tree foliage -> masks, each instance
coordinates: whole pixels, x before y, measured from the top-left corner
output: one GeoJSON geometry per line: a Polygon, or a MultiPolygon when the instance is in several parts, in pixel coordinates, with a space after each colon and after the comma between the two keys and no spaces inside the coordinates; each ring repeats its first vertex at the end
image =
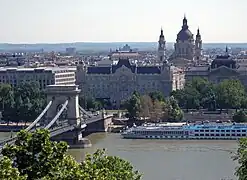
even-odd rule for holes
{"type": "Polygon", "coordinates": [[[2,103],[3,116],[3,120],[7,121],[20,122],[18,121],[30,122],[32,121],[41,113],[46,101],[45,97],[43,93],[39,88],[39,84],[32,82],[25,82],[14,88],[13,89],[10,85],[6,85],[4,84],[0,85],[0,99],[2,103]]]}
{"type": "Polygon", "coordinates": [[[139,93],[135,91],[132,95],[130,99],[127,102],[126,100],[125,107],[127,109],[129,118],[132,119],[137,119],[139,115],[141,108],[141,102],[140,95],[139,93]]]}
{"type": "Polygon", "coordinates": [[[109,180],[107,179],[117,180],[121,179],[122,180],[140,180],[141,178],[141,174],[137,171],[135,171],[132,165],[128,162],[118,157],[114,156],[108,156],[105,154],[105,150],[97,150],[93,155],[87,154],[85,161],[81,163],[81,166],[83,170],[84,175],[83,179],[88,180],[94,179],[101,180],[109,180]]]}
{"type": "Polygon", "coordinates": [[[4,157],[0,162],[0,179],[3,180],[25,180],[28,178],[25,176],[21,176],[17,168],[12,167],[12,163],[11,161],[8,157],[4,157]]]}
{"type": "Polygon", "coordinates": [[[135,92],[131,97],[125,104],[125,107],[128,111],[129,117],[132,119],[143,119],[146,121],[154,122],[167,121],[174,121],[176,122],[182,120],[183,116],[183,112],[180,108],[177,102],[177,100],[172,97],[165,99],[163,95],[159,92],[150,93],[146,95],[141,96],[141,95],[135,92]]]}
{"type": "Polygon", "coordinates": [[[240,123],[247,122],[247,115],[246,111],[242,110],[235,112],[235,115],[234,113],[233,118],[234,122],[240,123]]]}
{"type": "Polygon", "coordinates": [[[2,151],[4,158],[0,160],[0,179],[6,180],[10,179],[25,180],[23,179],[31,180],[35,179],[50,180],[72,179],[79,180],[83,179],[88,180],[94,179],[97,180],[106,180],[110,179],[115,180],[121,179],[126,180],[138,180],[141,178],[141,174],[134,170],[133,166],[128,162],[118,157],[106,155],[105,150],[98,150],[92,155],[88,154],[83,162],[79,163],[71,156],[67,154],[68,146],[65,142],[54,142],[50,141],[50,135],[48,130],[41,129],[43,130],[38,129],[33,134],[25,131],[20,131],[17,136],[17,139],[14,145],[6,145],[2,151]]]}
{"type": "Polygon", "coordinates": [[[238,176],[238,180],[246,180],[247,178],[247,138],[242,138],[239,140],[239,144],[236,156],[234,156],[234,160],[238,160],[239,166],[236,170],[236,173],[234,173],[238,176]]]}
{"type": "Polygon", "coordinates": [[[216,110],[216,108],[223,109],[228,109],[232,108],[237,109],[246,107],[247,98],[244,86],[243,86],[239,80],[235,80],[231,79],[222,81],[218,84],[214,84],[203,78],[195,78],[186,83],[184,89],[174,91],[170,94],[175,97],[174,98],[178,100],[178,103],[181,108],[187,109],[193,109],[206,108],[210,110],[216,110]]]}
{"type": "Polygon", "coordinates": [[[85,98],[86,97],[80,97],[79,102],[80,106],[84,108],[84,109],[91,110],[99,110],[103,108],[104,107],[109,105],[109,103],[110,102],[106,101],[101,100],[103,101],[96,100],[93,98],[89,97],[85,98]]]}

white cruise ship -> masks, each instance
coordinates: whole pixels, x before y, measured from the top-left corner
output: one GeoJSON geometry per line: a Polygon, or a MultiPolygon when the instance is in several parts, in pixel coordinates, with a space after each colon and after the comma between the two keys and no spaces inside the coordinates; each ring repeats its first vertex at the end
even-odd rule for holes
{"type": "Polygon", "coordinates": [[[221,124],[203,124],[199,125],[195,124],[177,123],[152,124],[144,124],[140,126],[134,126],[125,130],[122,134],[122,138],[137,139],[216,139],[231,140],[235,140],[247,136],[247,124],[237,124],[233,123],[221,124]]]}

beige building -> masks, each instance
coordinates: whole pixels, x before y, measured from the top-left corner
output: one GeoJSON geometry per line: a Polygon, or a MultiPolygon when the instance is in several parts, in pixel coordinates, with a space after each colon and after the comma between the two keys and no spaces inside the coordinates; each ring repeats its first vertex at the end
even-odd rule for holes
{"type": "Polygon", "coordinates": [[[0,68],[0,83],[5,83],[10,84],[15,87],[23,82],[39,82],[40,88],[43,89],[48,85],[53,85],[55,84],[60,85],[71,84],[75,84],[75,74],[76,68],[68,67],[62,67],[64,68],[56,67],[52,67],[32,68],[25,68],[21,67],[15,68],[10,68],[8,68],[4,67],[0,68]]]}
{"type": "Polygon", "coordinates": [[[110,64],[92,66],[77,66],[77,83],[82,90],[82,94],[86,97],[92,97],[98,99],[108,99],[111,103],[117,107],[119,107],[122,101],[130,97],[135,90],[142,94],[146,94],[152,92],[158,91],[162,92],[166,96],[168,96],[172,90],[183,88],[184,84],[184,74],[182,70],[170,65],[164,58],[165,41],[162,29],[159,41],[158,55],[159,65],[150,64],[148,65],[140,65],[130,62],[129,57],[124,57],[118,58],[117,64],[110,64]]]}

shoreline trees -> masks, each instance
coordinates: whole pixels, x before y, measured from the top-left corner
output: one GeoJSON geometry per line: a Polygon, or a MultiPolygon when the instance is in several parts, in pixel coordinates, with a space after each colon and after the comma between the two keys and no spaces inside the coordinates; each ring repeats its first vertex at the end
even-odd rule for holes
{"type": "Polygon", "coordinates": [[[45,105],[46,101],[46,99],[44,93],[39,89],[39,85],[37,83],[31,82],[27,82],[15,87],[11,87],[10,85],[6,84],[1,84],[0,87],[0,99],[2,106],[2,119],[8,122],[10,121],[18,123],[21,121],[26,122],[32,122],[42,111],[45,105]]]}
{"type": "Polygon", "coordinates": [[[142,119],[142,120],[150,122],[159,122],[163,121],[174,122],[181,121],[183,117],[183,112],[179,107],[176,100],[172,97],[171,97],[167,99],[166,100],[160,92],[153,92],[146,95],[141,96],[138,92],[134,92],[130,98],[130,99],[125,102],[124,107],[127,109],[128,113],[128,117],[132,120],[142,119]]]}
{"type": "Polygon", "coordinates": [[[186,82],[184,89],[171,92],[171,96],[172,96],[177,100],[180,107],[184,109],[195,109],[204,108],[209,110],[224,109],[236,109],[236,111],[241,108],[247,108],[246,100],[247,102],[247,95],[244,87],[239,80],[229,79],[223,81],[218,84],[214,84],[203,78],[195,78],[191,81],[186,82]]]}
{"type": "Polygon", "coordinates": [[[20,180],[31,180],[36,179],[51,180],[70,179],[81,180],[79,179],[89,180],[93,179],[98,180],[119,179],[124,180],[141,180],[141,175],[139,172],[134,170],[133,166],[127,161],[116,156],[108,156],[105,150],[98,150],[92,155],[88,154],[83,162],[78,162],[71,156],[67,154],[68,146],[66,142],[51,142],[48,130],[39,129],[32,133],[23,130],[18,133],[16,141],[14,145],[7,145],[3,148],[2,153],[4,157],[0,161],[0,180],[7,180],[11,179],[20,180]]]}

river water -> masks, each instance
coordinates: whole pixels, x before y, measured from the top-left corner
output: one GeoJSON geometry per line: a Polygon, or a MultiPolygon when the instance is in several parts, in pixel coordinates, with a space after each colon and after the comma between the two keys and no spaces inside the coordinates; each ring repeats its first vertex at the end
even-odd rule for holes
{"type": "MultiPolygon", "coordinates": [[[[90,148],[82,149],[70,149],[69,153],[79,161],[83,160],[86,153],[93,153],[97,148],[106,148],[109,155],[116,155],[129,161],[140,171],[143,173],[143,180],[236,180],[234,173],[237,163],[231,159],[233,152],[236,152],[237,146],[237,141],[208,141],[204,140],[199,141],[161,140],[139,140],[121,139],[120,135],[118,134],[97,133],[89,136],[88,137],[94,145],[90,148]]],[[[0,133],[1,138],[9,136],[9,133],[0,133]]]]}

